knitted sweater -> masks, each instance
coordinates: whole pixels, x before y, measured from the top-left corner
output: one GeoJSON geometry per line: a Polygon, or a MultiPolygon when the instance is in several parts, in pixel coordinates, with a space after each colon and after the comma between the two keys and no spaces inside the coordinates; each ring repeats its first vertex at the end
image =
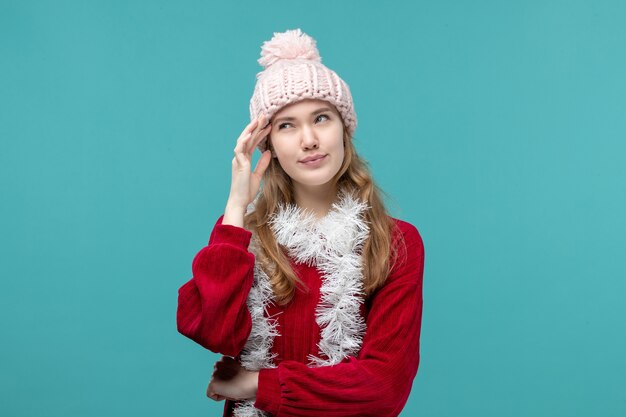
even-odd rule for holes
{"type": "MultiPolygon", "coordinates": [[[[320,340],[320,328],[315,319],[315,309],[320,297],[320,272],[316,267],[290,260],[293,270],[308,288],[308,293],[297,289],[293,300],[286,306],[270,305],[266,315],[276,318],[281,331],[271,348],[277,367],[260,369],[255,407],[277,417],[298,416],[398,416],[406,403],[419,365],[419,347],[422,311],[422,286],[424,262],[424,246],[418,230],[410,223],[393,218],[406,244],[398,246],[399,258],[384,284],[361,305],[360,311],[368,326],[358,356],[349,356],[340,363],[332,366],[310,367],[306,365],[308,354],[318,354],[317,344],[320,340]]],[[[208,244],[197,253],[192,262],[192,278],[178,290],[177,328],[180,333],[213,352],[238,358],[251,332],[252,321],[245,301],[253,283],[254,254],[247,250],[253,233],[243,228],[223,224],[221,215],[213,228],[208,244]]],[[[223,417],[232,416],[234,402],[226,400],[223,417]]]]}

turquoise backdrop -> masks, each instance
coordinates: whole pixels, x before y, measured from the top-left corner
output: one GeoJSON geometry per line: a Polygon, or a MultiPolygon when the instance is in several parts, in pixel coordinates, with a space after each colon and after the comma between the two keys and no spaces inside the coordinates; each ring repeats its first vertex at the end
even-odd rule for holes
{"type": "Polygon", "coordinates": [[[359,121],[355,141],[378,183],[389,195],[392,214],[416,225],[424,240],[426,255],[420,368],[402,416],[529,417],[624,416],[626,384],[626,83],[626,3],[622,1],[415,1],[393,2],[343,1],[300,2],[286,1],[34,1],[0,0],[0,141],[1,329],[0,415],[10,417],[219,416],[223,406],[206,398],[205,391],[217,356],[176,332],[177,289],[191,276],[191,259],[206,243],[215,220],[222,213],[230,187],[230,167],[235,140],[249,120],[248,103],[253,90],[261,44],[275,33],[298,27],[316,39],[323,61],[350,84],[359,121]]]}

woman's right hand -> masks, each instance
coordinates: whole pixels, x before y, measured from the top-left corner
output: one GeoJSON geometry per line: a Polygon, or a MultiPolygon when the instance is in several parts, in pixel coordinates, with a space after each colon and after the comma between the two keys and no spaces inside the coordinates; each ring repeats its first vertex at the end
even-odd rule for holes
{"type": "Polygon", "coordinates": [[[255,197],[259,190],[262,177],[271,160],[271,151],[267,150],[262,153],[261,157],[257,163],[255,170],[251,173],[251,167],[252,155],[258,144],[271,131],[271,125],[268,124],[266,116],[262,115],[247,125],[239,137],[234,150],[235,155],[232,161],[232,180],[230,193],[227,205],[245,210],[255,197]]]}

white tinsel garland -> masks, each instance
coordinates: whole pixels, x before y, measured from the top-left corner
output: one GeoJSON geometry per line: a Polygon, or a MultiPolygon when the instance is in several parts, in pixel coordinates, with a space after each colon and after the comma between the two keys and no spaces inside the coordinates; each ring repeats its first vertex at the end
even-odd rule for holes
{"type": "MultiPolygon", "coordinates": [[[[321,272],[322,284],[320,290],[320,300],[316,308],[316,320],[321,330],[319,355],[327,358],[309,355],[309,366],[317,367],[337,364],[350,355],[356,356],[360,349],[367,325],[360,313],[360,306],[363,302],[364,291],[361,259],[361,250],[369,235],[369,228],[364,217],[368,205],[349,192],[341,191],[338,199],[327,215],[317,220],[314,214],[293,204],[281,205],[269,220],[277,242],[284,246],[294,261],[316,267],[321,272]]],[[[248,370],[257,371],[263,368],[275,368],[273,361],[275,354],[271,353],[274,337],[280,336],[277,320],[266,315],[267,306],[275,301],[267,273],[255,262],[253,285],[246,302],[252,319],[252,330],[241,354],[241,365],[248,370]]],[[[234,416],[239,417],[266,417],[268,414],[254,407],[254,399],[235,402],[234,416]]],[[[257,248],[252,243],[249,248],[253,253],[257,248]]],[[[253,202],[247,211],[254,208],[253,202]]]]}

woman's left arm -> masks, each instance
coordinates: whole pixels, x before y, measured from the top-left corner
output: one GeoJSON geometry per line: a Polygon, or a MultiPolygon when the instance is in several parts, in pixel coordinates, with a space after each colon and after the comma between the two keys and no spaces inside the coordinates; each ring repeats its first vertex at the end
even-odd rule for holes
{"type": "Polygon", "coordinates": [[[419,348],[423,300],[422,291],[424,260],[424,249],[422,240],[416,228],[405,222],[403,234],[406,244],[406,258],[390,275],[386,284],[373,296],[367,322],[367,328],[361,349],[357,357],[350,356],[338,365],[319,367],[310,367],[297,361],[283,361],[275,368],[259,370],[255,407],[270,413],[275,417],[288,416],[318,416],[322,414],[349,416],[397,416],[406,403],[419,365],[420,355],[419,348]]]}

